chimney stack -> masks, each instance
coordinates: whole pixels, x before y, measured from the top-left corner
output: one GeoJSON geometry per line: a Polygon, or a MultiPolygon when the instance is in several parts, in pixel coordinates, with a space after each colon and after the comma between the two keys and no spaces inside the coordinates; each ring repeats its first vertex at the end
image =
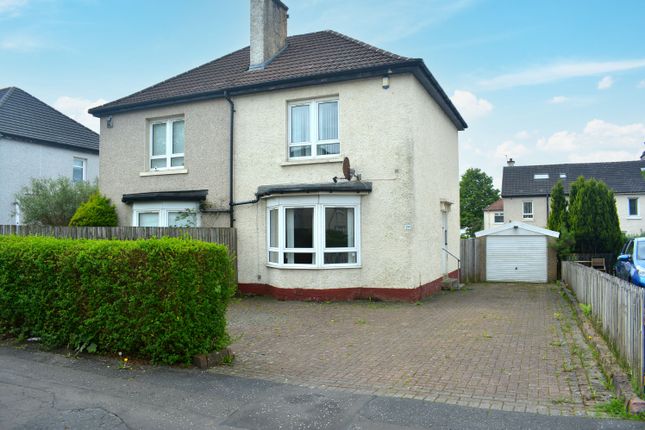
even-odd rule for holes
{"type": "Polygon", "coordinates": [[[507,165],[510,167],[514,166],[515,165],[515,161],[511,158],[510,157],[507,161],[507,165]]]}
{"type": "Polygon", "coordinates": [[[286,46],[287,30],[288,7],[281,0],[250,0],[250,63],[249,70],[264,69],[267,64],[286,46]]]}

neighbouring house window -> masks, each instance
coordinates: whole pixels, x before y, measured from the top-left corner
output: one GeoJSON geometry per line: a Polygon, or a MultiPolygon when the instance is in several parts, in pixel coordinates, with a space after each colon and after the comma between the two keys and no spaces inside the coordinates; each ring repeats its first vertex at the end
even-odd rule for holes
{"type": "Polygon", "coordinates": [[[152,122],[150,128],[150,170],[156,170],[178,168],[184,167],[184,148],[185,144],[184,139],[185,123],[183,119],[169,119],[171,120],[157,121],[152,122]]]}
{"type": "Polygon", "coordinates": [[[133,226],[144,227],[198,227],[200,223],[199,210],[199,204],[190,202],[151,202],[147,203],[135,203],[133,206],[133,226]]]}
{"type": "Polygon", "coordinates": [[[86,169],[87,161],[86,159],[74,157],[73,160],[73,167],[72,178],[73,182],[77,182],[86,181],[87,179],[86,169]]]}
{"type": "Polygon", "coordinates": [[[639,205],[638,198],[629,198],[628,201],[628,216],[633,217],[638,217],[639,215],[639,205]]]}
{"type": "Polygon", "coordinates": [[[531,201],[526,201],[524,202],[523,203],[523,219],[527,220],[531,220],[534,218],[533,209],[533,202],[531,201]]]}
{"type": "Polygon", "coordinates": [[[504,216],[503,212],[498,212],[494,213],[494,223],[499,224],[505,223],[504,222],[504,216]]]}
{"type": "Polygon", "coordinates": [[[339,127],[338,100],[326,100],[289,103],[289,124],[288,129],[289,141],[288,150],[290,159],[323,157],[340,154],[339,127]]]}
{"type": "Polygon", "coordinates": [[[267,261],[270,266],[289,268],[307,268],[356,267],[360,265],[360,196],[314,196],[312,197],[283,197],[269,199],[267,203],[267,261]]]}

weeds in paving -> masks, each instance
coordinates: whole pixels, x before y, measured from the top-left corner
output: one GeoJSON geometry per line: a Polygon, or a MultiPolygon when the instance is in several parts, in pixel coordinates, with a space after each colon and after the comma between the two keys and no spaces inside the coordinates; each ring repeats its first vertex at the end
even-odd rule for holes
{"type": "Polygon", "coordinates": [[[554,404],[558,405],[576,403],[572,400],[564,397],[558,397],[560,398],[553,399],[551,402],[554,404]]]}
{"type": "Polygon", "coordinates": [[[628,413],[626,409],[624,401],[615,397],[607,402],[596,405],[596,411],[598,415],[604,414],[604,415],[609,417],[616,418],[631,420],[636,420],[645,421],[645,413],[642,413],[634,415],[628,413]]]}
{"type": "Polygon", "coordinates": [[[575,371],[578,367],[572,364],[571,364],[564,362],[563,361],[562,368],[563,372],[570,372],[575,371]]]}
{"type": "Polygon", "coordinates": [[[482,335],[483,337],[487,339],[491,339],[493,336],[488,333],[488,331],[484,330],[483,334],[482,335]]]}
{"type": "Polygon", "coordinates": [[[355,324],[359,325],[363,325],[367,324],[367,321],[364,319],[357,319],[355,322],[355,324]]]}
{"type": "Polygon", "coordinates": [[[554,341],[550,342],[550,345],[554,347],[561,347],[565,344],[562,341],[558,340],[556,341],[554,341]]]}
{"type": "Polygon", "coordinates": [[[580,303],[579,305],[585,317],[590,318],[592,310],[592,308],[590,304],[588,304],[580,303]]]}

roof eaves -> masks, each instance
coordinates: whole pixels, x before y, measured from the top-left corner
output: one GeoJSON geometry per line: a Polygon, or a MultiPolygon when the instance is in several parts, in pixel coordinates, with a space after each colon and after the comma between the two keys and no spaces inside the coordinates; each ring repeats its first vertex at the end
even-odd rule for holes
{"type": "Polygon", "coordinates": [[[100,150],[97,144],[96,148],[54,141],[37,139],[5,132],[0,131],[0,137],[5,137],[12,140],[38,144],[55,147],[61,147],[73,150],[98,154],[100,150]]]}

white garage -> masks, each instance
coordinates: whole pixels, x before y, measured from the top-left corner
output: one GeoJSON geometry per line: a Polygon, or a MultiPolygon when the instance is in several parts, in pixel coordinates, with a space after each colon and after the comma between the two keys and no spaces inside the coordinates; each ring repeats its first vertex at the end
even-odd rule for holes
{"type": "Polygon", "coordinates": [[[477,238],[484,238],[485,242],[486,280],[494,282],[531,282],[540,283],[554,280],[556,267],[555,252],[548,245],[549,241],[556,240],[560,233],[519,222],[513,222],[475,233],[477,238]]]}

